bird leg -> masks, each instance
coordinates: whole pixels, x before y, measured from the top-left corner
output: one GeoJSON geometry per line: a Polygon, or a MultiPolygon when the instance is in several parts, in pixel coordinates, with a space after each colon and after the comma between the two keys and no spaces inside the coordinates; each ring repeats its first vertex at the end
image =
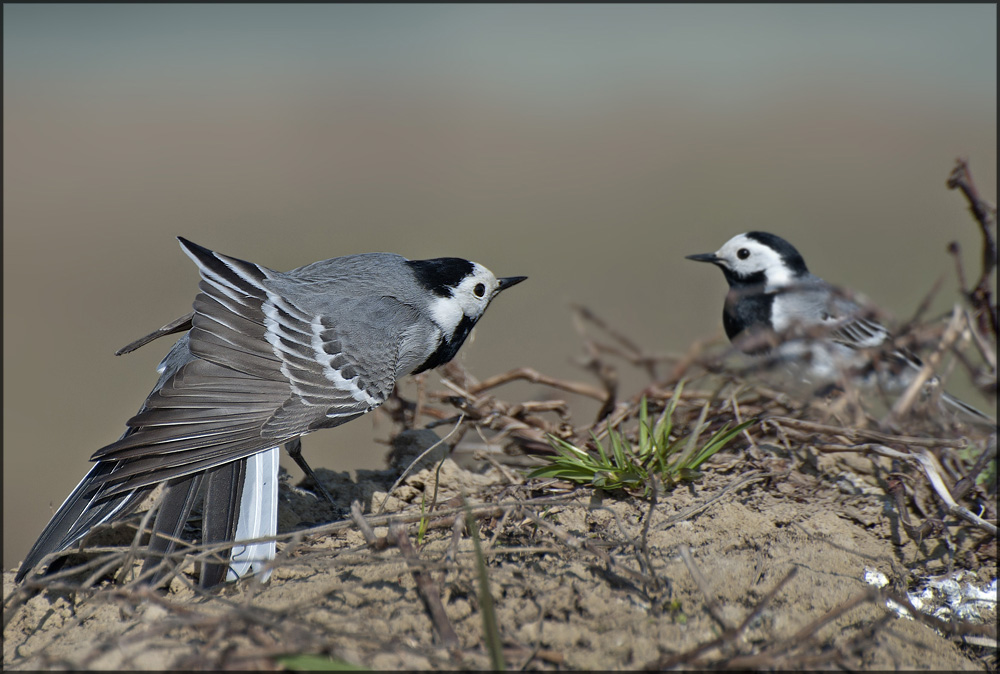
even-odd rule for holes
{"type": "Polygon", "coordinates": [[[284,448],[290,456],[304,473],[313,481],[320,491],[330,504],[336,506],[337,504],[334,498],[326,489],[317,477],[302,455],[301,439],[297,438],[284,444],[284,448]]]}

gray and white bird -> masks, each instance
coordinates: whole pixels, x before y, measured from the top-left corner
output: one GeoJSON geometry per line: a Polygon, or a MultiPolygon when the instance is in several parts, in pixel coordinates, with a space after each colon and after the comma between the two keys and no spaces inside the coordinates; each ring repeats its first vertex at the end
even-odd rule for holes
{"type": "MultiPolygon", "coordinates": [[[[821,278],[810,273],[802,256],[789,242],[771,233],[751,231],[733,237],[714,253],[690,255],[686,259],[714,264],[722,270],[729,287],[723,310],[723,323],[728,338],[744,351],[757,355],[766,354],[808,383],[816,385],[839,383],[845,379],[864,385],[877,384],[888,392],[899,393],[912,381],[923,364],[915,354],[892,347],[891,333],[870,316],[871,312],[821,278]],[[880,359],[875,350],[888,350],[880,359]]],[[[989,416],[943,392],[940,400],[981,421],[994,422],[989,416]]]]}
{"type": "MultiPolygon", "coordinates": [[[[197,264],[202,278],[192,312],[118,351],[124,353],[166,334],[186,331],[158,366],[159,380],[121,438],[94,453],[95,465],[62,504],[27,555],[15,578],[20,581],[50,553],[67,550],[95,527],[127,517],[160,483],[166,484],[143,569],[152,583],[163,576],[162,558],[173,551],[203,485],[202,543],[239,542],[276,533],[278,452],[283,444],[295,455],[300,437],[318,429],[335,427],[369,412],[385,402],[399,378],[450,362],[496,295],[527,277],[497,278],[482,265],[460,258],[413,260],[387,253],[348,255],[281,272],[214,252],[178,237],[184,252],[197,264]]],[[[205,588],[255,572],[266,579],[275,551],[274,542],[233,546],[228,560],[203,564],[200,582],[205,588]]]]}

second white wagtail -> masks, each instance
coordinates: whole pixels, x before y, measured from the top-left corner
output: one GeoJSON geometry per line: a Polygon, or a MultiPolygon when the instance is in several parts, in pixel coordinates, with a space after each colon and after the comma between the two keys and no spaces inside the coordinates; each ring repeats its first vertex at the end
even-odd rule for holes
{"type": "MultiPolygon", "coordinates": [[[[743,350],[756,354],[769,353],[811,384],[832,384],[846,376],[861,383],[876,383],[889,392],[900,393],[913,379],[923,364],[917,356],[904,350],[892,348],[881,364],[870,350],[890,346],[892,338],[888,330],[872,318],[864,308],[835,287],[809,271],[801,254],[783,238],[767,232],[751,231],[733,237],[714,253],[690,255],[686,259],[714,264],[722,270],[729,287],[723,310],[723,323],[728,338],[743,350]]],[[[995,423],[990,417],[946,393],[941,393],[941,400],[980,421],[995,423]]]]}
{"type": "MultiPolygon", "coordinates": [[[[299,438],[317,429],[335,427],[369,412],[385,402],[399,378],[450,362],[496,295],[527,277],[497,278],[481,264],[458,258],[411,260],[389,253],[348,255],[281,272],[214,252],[179,237],[183,251],[197,264],[202,278],[192,312],[120,350],[124,353],[166,334],[186,331],[159,365],[160,378],[121,438],[93,454],[94,466],[62,504],[31,549],[15,577],[18,582],[49,554],[70,548],[96,526],[120,520],[134,511],[159,483],[165,486],[142,572],[151,583],[165,575],[160,560],[175,549],[201,488],[205,487],[202,523],[202,543],[221,544],[271,536],[276,533],[278,450],[284,444],[295,456],[299,438]]],[[[227,560],[202,565],[200,584],[206,588],[256,572],[266,579],[276,548],[273,542],[233,546],[227,560]]]]}

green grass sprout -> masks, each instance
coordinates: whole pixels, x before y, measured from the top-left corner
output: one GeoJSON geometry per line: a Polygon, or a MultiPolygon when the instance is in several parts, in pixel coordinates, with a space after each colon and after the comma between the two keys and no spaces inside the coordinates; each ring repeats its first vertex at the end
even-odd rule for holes
{"type": "Polygon", "coordinates": [[[633,446],[624,432],[615,428],[609,428],[607,447],[591,432],[597,454],[580,448],[565,440],[549,435],[549,441],[556,453],[547,464],[532,471],[528,477],[551,477],[601,488],[608,491],[642,489],[645,496],[651,492],[651,479],[659,478],[668,490],[681,482],[697,480],[701,477],[700,466],[729,443],[734,438],[759,420],[753,418],[731,427],[729,422],[703,442],[698,444],[705,427],[709,404],[704,406],[692,432],[674,436],[674,412],[684,386],[682,381],[676,388],[665,410],[655,424],[650,423],[646,397],[641,399],[637,445],[633,446]]]}

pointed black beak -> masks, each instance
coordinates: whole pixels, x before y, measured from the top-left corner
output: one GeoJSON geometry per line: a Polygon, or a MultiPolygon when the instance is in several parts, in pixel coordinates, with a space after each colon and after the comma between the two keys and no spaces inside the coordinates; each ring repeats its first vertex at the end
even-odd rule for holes
{"type": "Polygon", "coordinates": [[[713,263],[718,263],[720,260],[715,253],[708,253],[704,254],[698,254],[690,255],[686,256],[686,259],[702,262],[713,263]]]}
{"type": "Polygon", "coordinates": [[[498,286],[496,292],[497,293],[513,286],[529,278],[525,276],[516,276],[514,277],[506,277],[498,279],[498,286]]]}

